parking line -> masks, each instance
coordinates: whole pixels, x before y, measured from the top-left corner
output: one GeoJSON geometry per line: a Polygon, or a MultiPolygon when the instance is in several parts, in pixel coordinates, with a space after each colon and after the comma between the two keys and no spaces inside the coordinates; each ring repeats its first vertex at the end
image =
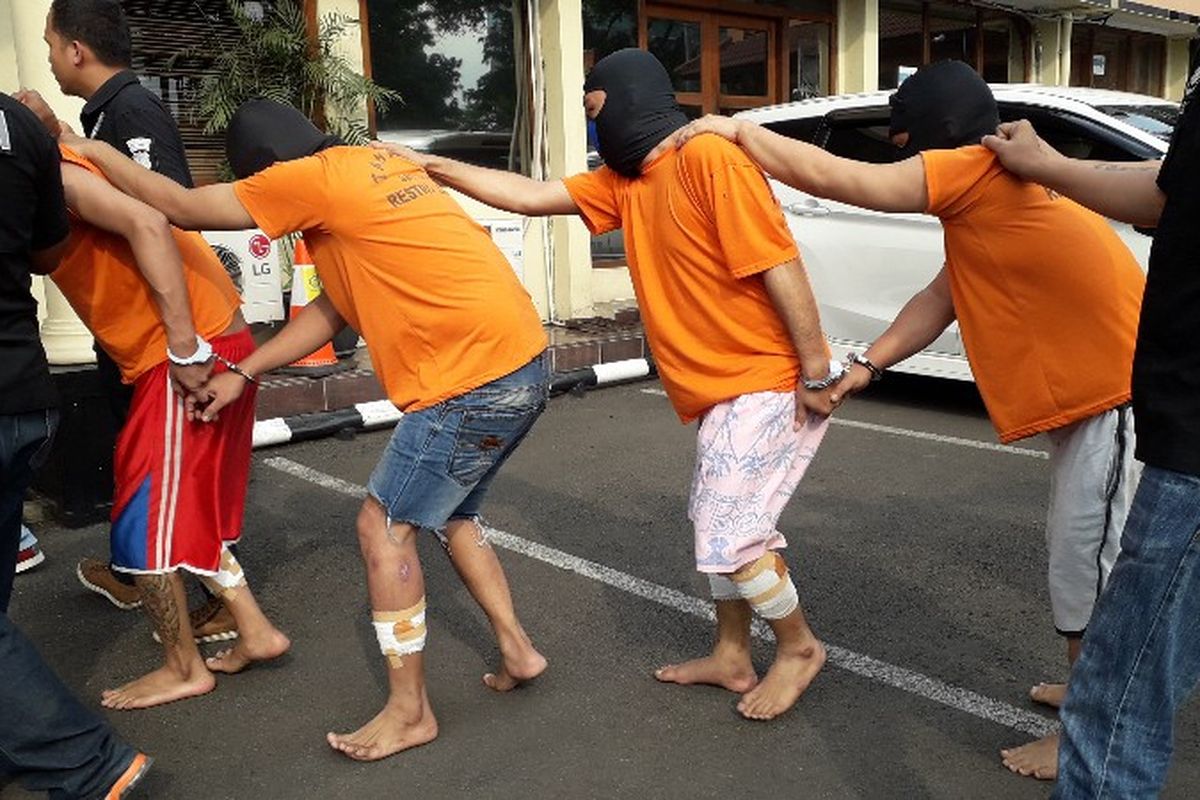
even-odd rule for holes
{"type": "MultiPolygon", "coordinates": [[[[997,724],[1037,737],[1045,736],[1057,729],[1057,724],[1048,718],[916,672],[826,642],[828,663],[870,680],[904,691],[997,724]]],[[[709,621],[715,619],[711,602],[636,577],[607,566],[489,527],[488,535],[493,544],[569,572],[578,574],[630,594],[709,621]]],[[[367,495],[365,488],[283,457],[269,457],[263,462],[274,469],[342,494],[361,499],[367,495]]],[[[752,634],[763,641],[773,641],[773,634],[769,627],[756,619],[752,634]]]]}
{"type": "MultiPolygon", "coordinates": [[[[989,442],[950,436],[847,419],[838,416],[834,416],[829,419],[832,424],[876,432],[983,450],[999,452],[1041,459],[1049,459],[1049,453],[1041,450],[1016,447],[989,442]]],[[[660,389],[647,388],[640,391],[644,394],[666,397],[666,392],[660,389]]]]}

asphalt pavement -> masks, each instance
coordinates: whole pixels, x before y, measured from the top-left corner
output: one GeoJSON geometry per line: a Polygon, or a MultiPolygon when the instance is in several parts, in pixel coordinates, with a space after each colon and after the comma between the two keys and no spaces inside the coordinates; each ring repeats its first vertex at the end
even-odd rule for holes
{"type": "MultiPolygon", "coordinates": [[[[694,427],[680,426],[656,382],[645,382],[557,398],[495,483],[486,510],[525,625],[551,663],[542,679],[509,695],[493,695],[479,680],[497,656],[487,625],[432,538],[422,543],[429,606],[428,683],[441,737],[427,746],[370,765],[352,762],[327,748],[325,732],[354,730],[379,710],[387,678],[373,635],[354,527],[361,489],[388,438],[386,431],[256,451],[241,559],[260,602],[295,644],[280,662],[219,679],[218,690],[204,697],[146,711],[105,713],[124,737],[158,758],[138,797],[189,798],[1043,798],[1050,785],[1010,774],[999,763],[998,752],[1052,726],[1054,717],[1026,700],[1031,683],[1066,677],[1065,648],[1052,629],[1045,583],[1043,528],[1049,476],[1043,441],[1000,449],[972,386],[891,376],[871,394],[847,403],[779,523],[791,543],[786,553],[812,625],[830,647],[830,664],[794,710],[772,723],[745,722],[733,710],[737,697],[718,689],[659,685],[650,674],[656,666],[705,653],[712,642],[705,581],[694,572],[686,505],[694,451],[694,427]]],[[[106,552],[106,528],[40,530],[48,561],[18,580],[11,614],[75,691],[96,707],[100,692],[154,667],[158,654],[140,613],[119,611],[78,585],[73,570],[78,557],[106,552]]],[[[1200,782],[1200,714],[1191,707],[1180,720],[1176,760],[1166,798],[1194,797],[1200,782]]],[[[770,662],[771,643],[758,641],[759,670],[770,662]]],[[[0,800],[29,796],[9,785],[0,800]]]]}

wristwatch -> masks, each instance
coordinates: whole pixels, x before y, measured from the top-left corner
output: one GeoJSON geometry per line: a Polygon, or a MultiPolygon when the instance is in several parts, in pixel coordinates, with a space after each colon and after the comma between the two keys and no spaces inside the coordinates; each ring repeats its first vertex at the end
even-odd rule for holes
{"type": "Polygon", "coordinates": [[[197,347],[194,353],[186,357],[181,357],[173,353],[168,345],[167,351],[168,359],[174,364],[180,366],[189,366],[207,363],[214,355],[213,349],[210,343],[197,334],[196,339],[197,347]]]}
{"type": "Polygon", "coordinates": [[[885,370],[880,368],[864,355],[854,352],[849,352],[846,357],[847,364],[859,364],[868,370],[871,375],[871,381],[876,382],[882,379],[885,370]]]}
{"type": "Polygon", "coordinates": [[[805,389],[809,391],[820,391],[828,388],[841,380],[845,372],[845,368],[842,363],[835,361],[830,361],[828,374],[823,378],[812,380],[806,378],[802,378],[802,382],[805,389]]]}

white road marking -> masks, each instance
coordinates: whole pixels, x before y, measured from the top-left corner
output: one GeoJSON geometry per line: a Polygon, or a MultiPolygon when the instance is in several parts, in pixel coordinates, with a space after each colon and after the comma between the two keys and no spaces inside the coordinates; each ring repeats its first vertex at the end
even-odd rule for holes
{"type": "MultiPolygon", "coordinates": [[[[1044,736],[1057,729],[1056,723],[1048,718],[916,672],[826,642],[829,663],[860,676],[947,706],[984,720],[1008,727],[1036,737],[1044,736]]],[[[580,557],[499,530],[488,529],[489,540],[498,546],[684,613],[711,621],[715,619],[711,601],[697,598],[580,557]]],[[[269,457],[263,463],[275,469],[339,493],[359,499],[366,497],[365,488],[283,457],[269,457]]],[[[774,637],[769,627],[756,620],[753,635],[765,641],[772,641],[774,637]]]]}
{"type": "MultiPolygon", "coordinates": [[[[977,449],[993,451],[1042,459],[1049,459],[1049,453],[1041,450],[1017,447],[995,443],[888,426],[847,419],[835,415],[830,420],[832,424],[882,433],[977,449]]],[[[647,388],[640,391],[645,394],[666,397],[666,392],[660,389],[647,388]]]]}

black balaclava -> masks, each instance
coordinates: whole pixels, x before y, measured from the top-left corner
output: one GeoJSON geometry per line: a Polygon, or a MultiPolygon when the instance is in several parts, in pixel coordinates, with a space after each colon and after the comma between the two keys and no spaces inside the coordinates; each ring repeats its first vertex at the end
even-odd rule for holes
{"type": "Polygon", "coordinates": [[[237,179],[248,177],[280,161],[286,161],[309,156],[327,148],[344,144],[338,137],[322,133],[310,120],[293,107],[271,100],[260,98],[245,102],[236,110],[226,133],[226,156],[237,179]]]}
{"type": "Polygon", "coordinates": [[[994,134],[999,123],[998,108],[990,88],[977,72],[965,63],[957,61],[942,61],[922,68],[903,82],[890,99],[891,113],[890,131],[892,135],[907,132],[910,139],[902,151],[909,155],[932,149],[951,149],[980,142],[984,135],[994,134]]]}
{"type": "Polygon", "coordinates": [[[669,75],[661,63],[651,54],[636,48],[627,48],[608,55],[595,64],[584,85],[584,93],[603,89],[606,93],[605,104],[595,119],[599,153],[609,167],[620,174],[629,177],[639,177],[644,157],[666,137],[687,124],[688,120],[678,107],[669,75]]]}

